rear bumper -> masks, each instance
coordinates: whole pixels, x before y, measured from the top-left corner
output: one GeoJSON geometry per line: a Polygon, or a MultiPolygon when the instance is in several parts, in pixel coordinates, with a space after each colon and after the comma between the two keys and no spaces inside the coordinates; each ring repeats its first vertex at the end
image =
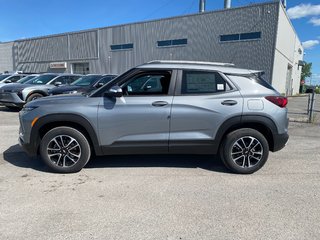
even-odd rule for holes
{"type": "Polygon", "coordinates": [[[270,150],[273,152],[279,151],[280,150],[285,147],[288,141],[289,137],[290,136],[286,133],[282,134],[274,134],[273,137],[274,144],[272,149],[270,150]]]}

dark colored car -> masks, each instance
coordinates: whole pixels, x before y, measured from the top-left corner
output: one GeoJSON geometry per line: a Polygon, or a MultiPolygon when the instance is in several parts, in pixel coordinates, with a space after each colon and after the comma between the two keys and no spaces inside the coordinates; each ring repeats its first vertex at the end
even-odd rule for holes
{"type": "Polygon", "coordinates": [[[27,74],[2,74],[4,75],[0,75],[0,83],[12,83],[16,82],[21,79],[27,76],[27,74]]]}
{"type": "Polygon", "coordinates": [[[105,74],[107,75],[90,74],[80,78],[71,84],[67,86],[59,86],[52,89],[48,91],[49,95],[67,94],[84,93],[88,93],[101,87],[116,77],[118,75],[105,74]]]}

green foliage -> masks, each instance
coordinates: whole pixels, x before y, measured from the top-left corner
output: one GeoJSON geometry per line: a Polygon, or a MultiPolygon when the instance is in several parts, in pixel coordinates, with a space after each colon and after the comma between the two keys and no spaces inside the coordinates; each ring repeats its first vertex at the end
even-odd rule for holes
{"type": "Polygon", "coordinates": [[[306,63],[302,68],[301,76],[301,80],[307,80],[305,79],[312,76],[311,68],[312,70],[312,63],[306,63]]]}

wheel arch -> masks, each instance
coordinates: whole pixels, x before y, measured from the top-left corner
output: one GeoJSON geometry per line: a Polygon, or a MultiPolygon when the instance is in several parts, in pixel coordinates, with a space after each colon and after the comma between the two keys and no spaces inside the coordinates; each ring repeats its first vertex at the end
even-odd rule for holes
{"type": "Polygon", "coordinates": [[[27,99],[33,94],[37,94],[35,93],[43,95],[43,97],[48,96],[48,95],[45,91],[39,90],[34,90],[30,92],[27,94],[26,93],[25,101],[27,101],[27,99]]]}
{"type": "Polygon", "coordinates": [[[102,153],[96,132],[90,123],[87,119],[79,115],[75,114],[52,114],[39,118],[33,127],[30,134],[31,138],[30,141],[34,143],[37,150],[39,150],[40,142],[43,136],[50,130],[56,127],[64,126],[71,127],[76,129],[86,136],[93,151],[97,155],[101,155],[102,153]]]}
{"type": "Polygon", "coordinates": [[[241,116],[233,117],[224,122],[219,129],[216,135],[216,139],[219,144],[219,149],[222,143],[222,142],[226,135],[233,131],[243,128],[249,128],[257,130],[259,132],[264,135],[268,142],[270,150],[273,151],[274,149],[274,134],[278,132],[275,123],[269,118],[264,116],[248,115],[244,115],[246,116],[241,116]]]}

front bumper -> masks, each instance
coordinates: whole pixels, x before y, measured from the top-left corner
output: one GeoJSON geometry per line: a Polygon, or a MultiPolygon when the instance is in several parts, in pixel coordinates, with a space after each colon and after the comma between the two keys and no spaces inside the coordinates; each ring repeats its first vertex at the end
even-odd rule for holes
{"type": "Polygon", "coordinates": [[[37,156],[37,146],[33,145],[35,144],[29,143],[25,143],[21,137],[19,137],[19,144],[28,155],[32,157],[35,156],[37,156]]]}
{"type": "Polygon", "coordinates": [[[5,93],[0,93],[0,105],[16,107],[20,107],[20,108],[24,106],[25,102],[19,97],[17,93],[3,92],[5,93]]]}
{"type": "Polygon", "coordinates": [[[270,150],[273,152],[279,151],[280,150],[285,147],[288,141],[289,137],[290,136],[286,133],[282,134],[274,134],[273,136],[273,140],[274,144],[272,149],[270,150]]]}

